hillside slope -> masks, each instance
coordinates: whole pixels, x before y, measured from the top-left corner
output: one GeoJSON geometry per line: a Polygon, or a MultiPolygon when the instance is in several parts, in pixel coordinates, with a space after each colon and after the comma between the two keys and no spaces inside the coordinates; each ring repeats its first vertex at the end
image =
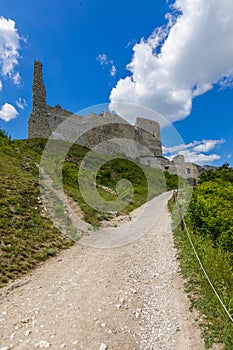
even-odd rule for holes
{"type": "MultiPolygon", "coordinates": [[[[61,249],[70,247],[74,242],[71,238],[61,234],[48,217],[40,197],[39,179],[39,163],[46,141],[41,139],[11,141],[4,132],[0,130],[0,176],[1,180],[0,193],[0,237],[1,241],[0,256],[0,286],[23,274],[56,253],[61,249]]],[[[100,193],[105,199],[110,200],[115,198],[114,190],[119,179],[125,178],[132,182],[134,187],[134,196],[125,210],[126,214],[143,203],[147,200],[147,184],[142,170],[132,162],[118,159],[107,163],[100,170],[97,177],[97,186],[100,193]],[[109,187],[113,192],[106,191],[109,187]]],[[[106,213],[96,211],[85,203],[79,190],[77,180],[79,165],[88,149],[75,145],[68,152],[63,170],[63,180],[64,188],[68,195],[78,202],[84,213],[85,220],[94,225],[98,226],[100,221],[109,217],[106,213]]],[[[153,196],[170,189],[177,187],[177,177],[166,174],[167,183],[164,187],[163,173],[156,169],[150,169],[150,174],[155,184],[153,196]]]]}

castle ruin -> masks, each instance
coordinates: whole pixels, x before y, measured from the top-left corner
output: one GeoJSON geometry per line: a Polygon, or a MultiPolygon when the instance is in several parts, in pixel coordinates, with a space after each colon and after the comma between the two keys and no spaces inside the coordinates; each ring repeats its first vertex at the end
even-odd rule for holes
{"type": "MultiPolygon", "coordinates": [[[[117,143],[111,140],[118,139],[128,139],[134,141],[134,145],[127,154],[132,158],[136,158],[141,164],[166,170],[174,174],[178,174],[184,178],[189,179],[197,179],[199,172],[199,167],[191,163],[185,163],[184,156],[177,156],[171,161],[162,156],[162,146],[160,132],[160,126],[158,122],[148,119],[137,117],[134,125],[129,124],[128,122],[115,114],[114,115],[105,111],[98,115],[107,120],[114,121],[100,126],[95,126],[79,138],[76,143],[91,149],[100,143],[104,145],[100,150],[104,153],[116,153],[117,143]],[[116,118],[121,122],[115,123],[116,118]]],[[[81,127],[83,121],[85,117],[79,116],[61,108],[59,104],[54,107],[50,106],[46,103],[46,91],[43,80],[42,69],[42,64],[36,60],[34,63],[34,71],[32,91],[32,111],[28,123],[28,138],[45,138],[47,139],[56,134],[57,127],[62,123],[71,119],[73,122],[69,125],[72,129],[81,127]]],[[[59,135],[59,137],[64,139],[64,135],[59,135]]]]}

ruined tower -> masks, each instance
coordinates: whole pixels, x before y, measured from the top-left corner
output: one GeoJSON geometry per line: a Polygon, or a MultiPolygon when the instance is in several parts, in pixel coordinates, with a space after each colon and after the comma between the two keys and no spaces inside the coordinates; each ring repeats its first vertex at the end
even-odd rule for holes
{"type": "Polygon", "coordinates": [[[32,109],[32,113],[37,113],[41,111],[46,109],[46,92],[43,80],[42,69],[42,65],[39,61],[35,61],[34,64],[33,86],[32,89],[32,103],[33,101],[32,109]]]}
{"type": "Polygon", "coordinates": [[[49,121],[48,108],[46,101],[46,92],[43,80],[42,69],[42,64],[36,60],[34,63],[33,86],[32,84],[32,112],[29,119],[28,126],[28,138],[48,138],[51,134],[51,130],[49,121]]]}
{"type": "Polygon", "coordinates": [[[136,121],[135,126],[138,130],[138,141],[145,145],[145,146],[149,148],[156,158],[157,157],[162,157],[162,147],[161,142],[160,127],[159,123],[153,120],[148,119],[144,118],[136,118],[136,121]]]}

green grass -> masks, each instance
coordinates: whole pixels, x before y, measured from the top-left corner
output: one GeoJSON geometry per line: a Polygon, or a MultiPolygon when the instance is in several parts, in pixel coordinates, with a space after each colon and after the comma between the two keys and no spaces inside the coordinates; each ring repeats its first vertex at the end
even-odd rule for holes
{"type": "MultiPolygon", "coordinates": [[[[144,203],[149,199],[165,191],[179,187],[178,186],[178,176],[168,174],[167,172],[163,173],[161,170],[139,165],[130,160],[118,158],[108,161],[106,155],[104,156],[98,155],[99,158],[104,157],[105,163],[99,170],[95,179],[95,173],[91,174],[89,170],[82,170],[84,181],[87,179],[92,183],[96,183],[99,195],[105,200],[109,202],[113,201],[117,199],[117,185],[120,180],[127,180],[132,184],[134,193],[133,192],[132,198],[127,191],[122,190],[120,193],[126,203],[125,207],[117,214],[127,214],[144,203]],[[111,193],[103,189],[103,185],[112,191],[111,193]],[[148,181],[150,184],[150,190],[148,194],[148,181]]],[[[63,182],[64,188],[68,195],[78,202],[84,213],[85,220],[95,226],[99,226],[101,220],[106,219],[106,212],[103,210],[96,210],[85,202],[80,191],[78,183],[79,167],[73,163],[65,163],[63,170],[63,182]]],[[[92,197],[91,187],[89,196],[92,197]]]]}
{"type": "MultiPolygon", "coordinates": [[[[12,141],[4,131],[0,130],[0,176],[1,180],[0,193],[0,287],[26,273],[50,257],[56,255],[59,250],[70,247],[75,242],[70,238],[74,235],[68,214],[64,216],[64,206],[53,192],[53,213],[64,219],[64,227],[70,226],[69,237],[61,234],[47,215],[40,197],[39,178],[39,165],[46,141],[42,139],[12,141]]],[[[148,199],[147,182],[144,175],[144,170],[148,173],[148,177],[153,185],[150,197],[154,196],[164,191],[177,187],[178,180],[176,176],[146,167],[142,168],[130,160],[117,159],[112,161],[108,161],[106,155],[93,155],[93,163],[97,162],[98,157],[107,163],[98,172],[96,181],[99,194],[107,201],[115,200],[118,195],[105,191],[105,186],[115,191],[117,183],[122,179],[128,179],[134,186],[134,195],[127,203],[124,211],[126,214],[143,203],[148,199]]],[[[65,192],[79,203],[84,213],[85,220],[93,225],[98,226],[101,220],[108,218],[108,214],[103,210],[95,210],[84,201],[78,185],[78,176],[80,164],[89,149],[74,144],[68,152],[63,169],[63,184],[65,192]]],[[[50,160],[50,174],[56,186],[57,176],[57,169],[54,165],[58,164],[57,147],[54,142],[54,151],[50,160]]],[[[127,190],[124,194],[126,200],[128,195],[127,190]]],[[[86,177],[90,176],[89,170],[86,177]]]]}
{"type": "Polygon", "coordinates": [[[38,169],[37,165],[40,160],[40,156],[44,141],[37,140],[30,141],[0,142],[0,176],[1,180],[0,193],[0,238],[1,242],[0,249],[0,286],[26,273],[51,256],[53,256],[61,249],[70,247],[74,242],[69,238],[62,235],[43,211],[43,207],[40,200],[40,195],[38,179],[38,169]]]}
{"type": "MultiPolygon", "coordinates": [[[[199,265],[188,239],[186,232],[181,230],[179,223],[179,214],[173,199],[169,201],[169,206],[173,219],[173,228],[175,245],[179,252],[178,257],[180,264],[181,270],[185,280],[185,289],[189,296],[191,303],[191,309],[196,308],[199,312],[200,317],[198,319],[205,342],[206,348],[210,348],[215,343],[223,343],[224,349],[228,350],[233,349],[233,325],[229,319],[210,286],[199,265]]],[[[193,233],[189,227],[193,242],[200,258],[212,282],[229,311],[233,316],[233,278],[231,262],[231,254],[225,252],[218,248],[213,247],[212,241],[193,233]]]]}

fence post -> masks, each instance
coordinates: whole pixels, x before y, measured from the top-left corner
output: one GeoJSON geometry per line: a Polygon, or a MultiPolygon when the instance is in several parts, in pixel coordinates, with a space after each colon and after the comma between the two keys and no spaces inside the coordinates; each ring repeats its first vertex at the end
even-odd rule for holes
{"type": "Polygon", "coordinates": [[[178,205],[179,211],[180,216],[181,226],[182,231],[184,231],[185,228],[184,223],[183,214],[182,207],[179,203],[178,205]]]}

